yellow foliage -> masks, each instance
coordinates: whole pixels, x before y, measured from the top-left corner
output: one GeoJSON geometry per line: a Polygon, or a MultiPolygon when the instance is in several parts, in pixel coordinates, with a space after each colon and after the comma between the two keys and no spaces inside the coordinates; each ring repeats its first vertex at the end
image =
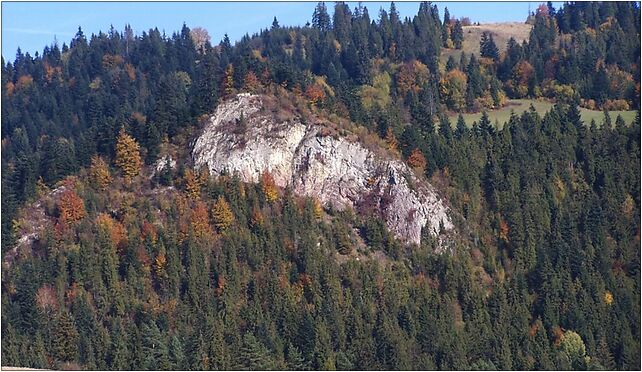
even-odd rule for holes
{"type": "Polygon", "coordinates": [[[610,291],[606,291],[604,295],[604,301],[607,305],[611,305],[614,299],[613,295],[610,291]]]}
{"type": "Polygon", "coordinates": [[[323,213],[323,209],[321,204],[319,200],[315,199],[314,202],[313,207],[313,211],[315,218],[319,219],[321,218],[323,213]]]}
{"type": "Polygon", "coordinates": [[[212,217],[214,221],[214,225],[219,231],[223,231],[227,229],[234,221],[234,215],[229,205],[223,196],[219,196],[213,207],[212,212],[212,217]]]}
{"type": "Polygon", "coordinates": [[[156,256],[154,264],[154,270],[156,274],[156,275],[160,277],[164,273],[167,261],[166,259],[166,255],[164,253],[160,253],[156,256]]]}
{"type": "Polygon", "coordinates": [[[387,106],[390,100],[390,88],[391,78],[387,71],[374,77],[372,86],[368,85],[362,86],[359,92],[362,104],[366,109],[370,109],[377,105],[383,107],[387,106]]]}
{"type": "Polygon", "coordinates": [[[203,183],[202,182],[202,178],[197,175],[191,169],[187,169],[185,173],[184,178],[185,183],[186,191],[189,197],[193,199],[196,199],[200,197],[201,188],[203,183]]]}
{"type": "Polygon", "coordinates": [[[139,146],[135,139],[128,135],[125,131],[124,127],[122,127],[117,139],[116,150],[116,155],[115,164],[122,170],[125,182],[130,182],[132,178],[139,174],[142,166],[142,163],[139,146]]]}
{"type": "Polygon", "coordinates": [[[232,64],[228,64],[227,69],[226,67],[225,74],[223,80],[223,90],[225,98],[226,97],[230,97],[234,92],[234,68],[232,64]]]}
{"type": "Polygon", "coordinates": [[[631,219],[635,205],[635,203],[633,199],[630,195],[631,194],[627,194],[623,203],[622,204],[622,212],[624,216],[628,219],[631,219]]]}
{"type": "Polygon", "coordinates": [[[108,166],[106,162],[102,158],[98,156],[94,156],[91,160],[91,164],[89,170],[89,180],[92,186],[98,190],[102,191],[106,189],[112,181],[108,166]]]}
{"type": "Polygon", "coordinates": [[[114,219],[106,213],[102,213],[97,216],[95,220],[95,224],[97,228],[106,232],[109,237],[112,244],[116,249],[120,246],[125,242],[127,234],[126,230],[122,224],[114,219]]]}
{"type": "Polygon", "coordinates": [[[261,188],[265,197],[266,201],[270,203],[278,199],[278,190],[276,184],[272,175],[268,171],[264,171],[261,176],[261,188]]]}
{"type": "Polygon", "coordinates": [[[464,73],[456,69],[453,70],[448,72],[440,81],[440,91],[445,100],[446,105],[450,108],[459,111],[465,107],[465,98],[467,83],[467,78],[464,73]]]}
{"type": "Polygon", "coordinates": [[[99,77],[95,77],[89,85],[89,88],[93,90],[97,90],[101,87],[102,81],[103,80],[99,77]]]}

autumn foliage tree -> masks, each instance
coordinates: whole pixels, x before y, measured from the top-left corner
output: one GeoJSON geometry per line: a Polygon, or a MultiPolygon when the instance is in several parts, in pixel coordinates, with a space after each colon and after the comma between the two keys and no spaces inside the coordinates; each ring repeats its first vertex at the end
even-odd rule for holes
{"type": "Polygon", "coordinates": [[[58,221],[65,226],[69,226],[79,221],[86,216],[86,213],[83,200],[72,190],[65,190],[62,194],[58,204],[58,221]]]}
{"type": "Polygon", "coordinates": [[[186,191],[189,197],[193,199],[197,199],[200,195],[201,189],[203,183],[202,178],[190,169],[185,171],[184,179],[186,191]]]}
{"type": "Polygon", "coordinates": [[[316,84],[312,84],[307,87],[305,93],[306,97],[311,105],[316,105],[324,100],[326,97],[325,93],[322,87],[321,87],[316,84]]]}
{"type": "Polygon", "coordinates": [[[224,231],[233,223],[234,219],[234,215],[229,205],[223,196],[219,196],[214,205],[212,209],[212,218],[214,222],[214,226],[220,231],[224,231]]]}
{"type": "Polygon", "coordinates": [[[388,127],[385,138],[384,139],[387,145],[388,149],[389,150],[394,152],[398,150],[398,141],[394,135],[391,128],[389,127],[388,127]]]}
{"type": "Polygon", "coordinates": [[[261,188],[263,192],[266,201],[270,203],[278,199],[278,190],[274,179],[270,172],[266,170],[262,173],[261,178],[261,188]]]}
{"type": "Polygon", "coordinates": [[[199,200],[194,207],[190,218],[190,222],[194,236],[200,238],[207,237],[211,232],[211,228],[209,222],[207,207],[205,203],[199,200]]]}
{"type": "Polygon", "coordinates": [[[95,224],[98,229],[104,231],[107,235],[112,243],[113,247],[118,249],[122,247],[126,240],[127,236],[127,232],[124,226],[119,222],[114,219],[106,213],[100,213],[95,220],[95,224]]]}
{"type": "Polygon", "coordinates": [[[232,64],[228,64],[225,71],[222,84],[222,90],[224,93],[224,97],[228,98],[233,95],[234,91],[234,68],[232,64]]]}
{"type": "Polygon", "coordinates": [[[427,83],[430,74],[427,66],[416,60],[403,64],[400,68],[396,81],[398,91],[403,98],[407,93],[411,91],[415,94],[419,92],[422,86],[427,83]]]}
{"type": "Polygon", "coordinates": [[[459,111],[463,109],[465,105],[465,96],[467,88],[467,75],[458,69],[453,70],[448,72],[442,79],[440,83],[440,91],[447,107],[457,111],[459,111]]]}
{"type": "Polygon", "coordinates": [[[246,75],[244,81],[244,90],[248,92],[253,93],[257,92],[261,85],[261,83],[256,75],[253,71],[249,71],[246,75]]]}
{"type": "Polygon", "coordinates": [[[139,174],[142,166],[142,162],[140,154],[140,149],[139,145],[134,138],[128,135],[125,130],[122,126],[117,140],[116,147],[116,155],[115,164],[121,169],[126,183],[131,182],[132,178],[139,174]]]}
{"type": "Polygon", "coordinates": [[[108,164],[101,158],[103,157],[95,156],[91,158],[91,164],[89,170],[89,177],[90,183],[96,190],[104,191],[111,182],[112,180],[108,164]]]}
{"type": "Polygon", "coordinates": [[[417,148],[415,148],[411,153],[407,159],[408,165],[422,173],[426,170],[427,162],[422,152],[417,148]]]}

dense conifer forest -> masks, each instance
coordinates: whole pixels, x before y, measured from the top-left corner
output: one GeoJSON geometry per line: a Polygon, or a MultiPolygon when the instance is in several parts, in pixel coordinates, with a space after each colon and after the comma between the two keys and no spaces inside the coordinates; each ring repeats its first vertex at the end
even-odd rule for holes
{"type": "Polygon", "coordinates": [[[203,29],[186,26],[170,36],[153,29],[137,34],[129,27],[88,36],[80,29],[69,44],[49,46],[33,56],[18,51],[13,61],[2,63],[2,364],[37,368],[132,369],[583,369],[640,369],[640,5],[633,2],[573,2],[556,9],[543,3],[528,20],[533,26],[528,41],[496,45],[492,34],[483,34],[479,54],[440,60],[442,50],[461,48],[466,20],[440,17],[435,4],[422,2],[415,17],[401,19],[393,4],[371,16],[367,7],[352,8],[339,1],[332,11],[320,2],[306,27],[289,27],[278,22],[233,44],[227,36],[214,46],[203,29]],[[458,233],[447,252],[438,253],[438,240],[426,233],[419,247],[395,240],[379,216],[328,208],[317,201],[276,187],[267,172],[258,184],[242,183],[234,173],[213,177],[190,166],[189,143],[218,104],[242,91],[272,95],[327,117],[347,119],[378,138],[440,190],[455,213],[458,233]],[[492,123],[484,113],[514,98],[550,99],[556,103],[549,112],[515,112],[507,123],[492,123]],[[484,112],[473,125],[447,119],[449,113],[484,112]],[[25,247],[23,231],[41,222],[46,227],[34,243],[25,247]],[[582,122],[579,107],[604,110],[603,121],[582,122]],[[608,114],[613,110],[638,110],[633,124],[608,114]],[[170,152],[178,162],[177,168],[155,166],[170,152]]]}

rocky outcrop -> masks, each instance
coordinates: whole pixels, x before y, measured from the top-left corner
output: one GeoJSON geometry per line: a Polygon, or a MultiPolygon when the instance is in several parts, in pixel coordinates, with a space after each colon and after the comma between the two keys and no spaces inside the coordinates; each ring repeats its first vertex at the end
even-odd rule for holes
{"type": "Polygon", "coordinates": [[[400,239],[414,243],[420,243],[422,227],[426,226],[433,235],[454,228],[447,207],[430,184],[424,180],[417,178],[404,162],[374,153],[359,143],[351,141],[343,137],[322,136],[321,126],[312,123],[304,124],[298,116],[283,120],[276,119],[274,112],[264,108],[264,97],[258,95],[240,94],[233,99],[220,105],[195,142],[192,154],[195,167],[207,166],[213,176],[224,171],[235,172],[246,182],[256,182],[265,170],[270,172],[279,186],[292,188],[295,193],[317,197],[323,204],[341,208],[351,206],[366,213],[380,213],[390,229],[400,239]]]}

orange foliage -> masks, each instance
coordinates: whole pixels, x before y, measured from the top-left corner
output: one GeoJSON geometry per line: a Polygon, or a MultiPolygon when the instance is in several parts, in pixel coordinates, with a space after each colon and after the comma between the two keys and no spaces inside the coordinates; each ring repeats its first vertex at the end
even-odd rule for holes
{"type": "Polygon", "coordinates": [[[124,61],[123,57],[119,55],[104,54],[102,60],[103,69],[110,70],[117,66],[121,65],[124,61]]]}
{"type": "Polygon", "coordinates": [[[85,217],[86,213],[83,200],[72,190],[67,190],[62,193],[58,206],[58,219],[61,224],[65,226],[69,226],[79,221],[85,217]]]}
{"type": "Polygon", "coordinates": [[[311,84],[313,85],[310,85],[306,88],[305,95],[308,100],[310,104],[315,105],[324,100],[325,100],[326,96],[324,89],[316,84],[311,84]]]}
{"type": "Polygon", "coordinates": [[[148,253],[146,249],[141,245],[136,250],[136,256],[142,267],[145,272],[149,273],[150,266],[151,264],[151,260],[148,253]]]}
{"type": "Polygon", "coordinates": [[[530,328],[528,333],[531,338],[535,337],[536,334],[538,330],[538,325],[537,323],[533,323],[530,328]]]}
{"type": "Polygon", "coordinates": [[[198,238],[205,237],[211,234],[211,228],[209,222],[207,207],[205,203],[199,200],[194,207],[191,216],[190,221],[194,236],[198,238]]]}
{"type": "Polygon", "coordinates": [[[427,162],[424,156],[421,151],[417,148],[415,148],[411,153],[407,160],[408,164],[413,168],[422,172],[422,173],[426,170],[427,162]]]}
{"type": "Polygon", "coordinates": [[[564,333],[563,329],[558,326],[557,326],[552,329],[552,330],[554,338],[554,345],[557,347],[559,347],[564,337],[564,333]]]}
{"type": "Polygon", "coordinates": [[[60,77],[62,73],[62,70],[60,66],[56,67],[53,67],[48,64],[50,63],[44,62],[43,66],[44,68],[45,76],[45,80],[49,83],[51,83],[56,76],[60,77]]]}
{"type": "Polygon", "coordinates": [[[402,97],[405,97],[408,92],[411,91],[416,94],[420,91],[421,87],[427,82],[429,75],[429,71],[426,65],[416,60],[402,65],[397,76],[397,87],[399,92],[402,97]]]}
{"type": "Polygon", "coordinates": [[[9,97],[13,95],[15,89],[15,85],[11,82],[7,82],[5,86],[6,90],[7,96],[10,96],[9,97]]]}
{"type": "Polygon", "coordinates": [[[125,71],[131,81],[135,81],[136,79],[136,71],[134,67],[130,63],[126,63],[128,64],[125,64],[125,71]]]}
{"type": "Polygon", "coordinates": [[[252,211],[251,220],[251,225],[255,227],[257,227],[263,225],[264,221],[264,217],[260,209],[255,207],[252,211]]]}
{"type": "Polygon", "coordinates": [[[385,141],[389,150],[395,152],[393,151],[397,151],[398,147],[398,142],[394,135],[391,128],[389,127],[386,132],[385,141]]]}
{"type": "Polygon", "coordinates": [[[217,297],[221,295],[225,287],[226,281],[224,277],[225,276],[220,275],[218,278],[217,282],[217,286],[215,289],[215,296],[217,296],[217,297]]]}
{"type": "Polygon", "coordinates": [[[261,84],[258,78],[254,72],[253,71],[249,71],[246,75],[244,81],[244,90],[251,93],[254,93],[260,88],[261,84]]]}
{"type": "Polygon", "coordinates": [[[261,188],[265,197],[266,201],[270,203],[278,199],[278,190],[274,179],[272,175],[267,170],[262,173],[261,178],[261,188]]]}
{"type": "Polygon", "coordinates": [[[508,242],[509,240],[508,236],[509,232],[509,227],[505,220],[500,218],[499,227],[499,238],[505,242],[508,242]]]}
{"type": "Polygon", "coordinates": [[[118,249],[121,250],[125,242],[126,242],[127,234],[126,230],[122,224],[105,213],[101,213],[96,217],[95,221],[95,225],[107,233],[113,246],[118,249]]]}
{"type": "Polygon", "coordinates": [[[79,295],[80,289],[77,283],[73,282],[66,291],[65,294],[65,301],[68,305],[74,302],[75,298],[79,295]]]}
{"type": "Polygon", "coordinates": [[[18,78],[16,85],[16,88],[20,90],[23,89],[27,88],[33,83],[33,79],[31,75],[23,75],[18,78]]]}
{"type": "Polygon", "coordinates": [[[143,224],[141,233],[141,237],[143,241],[149,238],[152,243],[156,243],[157,241],[158,236],[156,227],[151,223],[147,221],[146,220],[143,224]]]}

